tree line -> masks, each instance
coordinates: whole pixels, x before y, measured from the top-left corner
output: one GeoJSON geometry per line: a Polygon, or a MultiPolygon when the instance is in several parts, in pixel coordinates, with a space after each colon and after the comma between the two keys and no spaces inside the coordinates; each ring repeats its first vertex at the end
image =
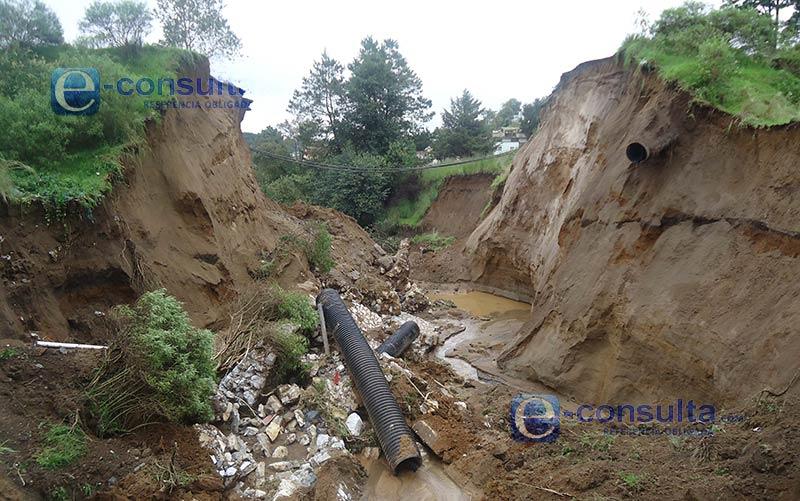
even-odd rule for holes
{"type": "MultiPolygon", "coordinates": [[[[160,21],[164,35],[160,43],[165,46],[181,48],[208,56],[220,56],[229,57],[237,54],[241,48],[241,41],[231,29],[227,20],[221,13],[224,6],[223,0],[158,0],[156,11],[151,11],[143,1],[131,0],[101,1],[95,0],[86,10],[79,24],[81,36],[75,41],[76,45],[94,48],[117,47],[135,50],[143,45],[145,38],[152,32],[154,20],[160,21]]],[[[11,49],[64,44],[63,29],[56,14],[40,0],[0,0],[0,48],[11,49]]]]}
{"type": "Polygon", "coordinates": [[[430,132],[426,126],[433,116],[431,101],[424,96],[422,82],[401,53],[397,41],[390,39],[380,41],[369,37],[363,39],[356,58],[346,66],[325,52],[314,62],[289,101],[288,110],[292,118],[276,127],[268,127],[258,134],[247,136],[253,148],[257,176],[268,195],[284,203],[302,200],[333,207],[351,215],[364,225],[372,224],[379,218],[388,199],[393,195],[412,196],[417,182],[416,175],[403,172],[392,173],[390,169],[417,166],[434,159],[461,158],[491,154],[496,149],[492,131],[514,125],[528,136],[538,127],[538,114],[545,101],[540,99],[525,105],[516,99],[508,100],[497,112],[487,109],[467,90],[451,100],[449,108],[443,110],[441,126],[430,132]],[[293,164],[260,154],[264,152],[337,164],[376,168],[376,172],[359,173],[335,171],[310,172],[293,164]]]}

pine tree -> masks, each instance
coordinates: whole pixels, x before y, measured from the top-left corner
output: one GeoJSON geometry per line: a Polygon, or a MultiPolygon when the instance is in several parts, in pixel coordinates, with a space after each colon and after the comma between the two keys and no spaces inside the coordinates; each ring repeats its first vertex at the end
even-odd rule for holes
{"type": "Polygon", "coordinates": [[[464,157],[479,154],[485,154],[493,150],[493,143],[490,130],[485,119],[486,111],[482,108],[479,100],[475,99],[468,90],[464,90],[460,97],[452,99],[450,109],[443,112],[442,119],[442,127],[437,130],[434,149],[437,158],[458,157],[464,157]]]}

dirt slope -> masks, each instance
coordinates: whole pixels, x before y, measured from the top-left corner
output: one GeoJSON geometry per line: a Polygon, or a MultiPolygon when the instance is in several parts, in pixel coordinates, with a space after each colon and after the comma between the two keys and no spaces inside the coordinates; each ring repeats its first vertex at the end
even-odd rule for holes
{"type": "MultiPolygon", "coordinates": [[[[148,130],[149,149],[141,152],[126,170],[125,180],[103,204],[91,213],[46,225],[44,214],[34,208],[31,212],[0,206],[0,274],[0,338],[24,338],[32,330],[47,338],[89,340],[96,336],[89,327],[89,318],[113,305],[130,302],[143,291],[161,285],[185,303],[193,322],[206,327],[226,320],[221,304],[258,265],[259,251],[273,249],[280,235],[297,230],[299,224],[263,195],[253,176],[248,149],[240,132],[241,117],[239,110],[197,108],[167,111],[161,122],[148,130]]],[[[293,270],[302,276],[308,269],[293,270]]],[[[201,105],[209,99],[200,97],[201,105]]],[[[208,68],[198,70],[207,75],[208,68]]]]}
{"type": "Polygon", "coordinates": [[[468,236],[480,222],[483,210],[491,198],[492,193],[491,184],[494,178],[493,174],[475,174],[466,176],[453,176],[446,179],[437,196],[422,220],[421,226],[424,231],[437,231],[442,234],[459,238],[468,236]]]}
{"type": "Polygon", "coordinates": [[[795,279],[800,274],[799,191],[800,132],[796,126],[759,130],[737,127],[727,115],[689,105],[688,97],[651,76],[627,72],[612,58],[583,64],[563,76],[537,135],[519,152],[499,203],[469,238],[465,252],[471,261],[471,281],[533,297],[532,318],[500,359],[510,372],[545,384],[580,399],[609,400],[689,397],[731,401],[747,399],[764,387],[784,388],[798,369],[800,310],[800,287],[795,279]],[[634,141],[652,142],[674,139],[662,153],[637,166],[625,157],[625,146],[634,141]]]}

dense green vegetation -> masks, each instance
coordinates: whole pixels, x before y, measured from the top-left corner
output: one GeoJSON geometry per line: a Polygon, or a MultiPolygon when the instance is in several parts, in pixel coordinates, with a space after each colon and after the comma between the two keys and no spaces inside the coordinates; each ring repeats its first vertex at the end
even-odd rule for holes
{"type": "Polygon", "coordinates": [[[752,8],[726,7],[714,11],[697,2],[689,2],[680,7],[664,11],[657,21],[647,26],[644,33],[630,37],[624,42],[621,51],[628,63],[638,65],[653,65],[665,80],[675,82],[698,100],[737,117],[745,124],[755,126],[773,126],[800,120],[800,50],[797,45],[794,28],[787,26],[781,30],[781,23],[776,24],[772,16],[752,8]]]}
{"type": "Polygon", "coordinates": [[[304,334],[310,334],[318,327],[319,319],[317,312],[311,305],[307,296],[303,293],[284,290],[275,284],[274,286],[277,302],[277,318],[287,320],[292,323],[298,325],[300,330],[304,334]]]}
{"type": "Polygon", "coordinates": [[[100,435],[124,432],[144,423],[161,420],[184,423],[208,421],[213,415],[209,400],[214,390],[213,333],[193,327],[181,304],[163,289],[143,294],[133,307],[123,306],[117,308],[119,327],[109,354],[87,389],[88,410],[100,435]]]}
{"type": "Polygon", "coordinates": [[[378,41],[366,37],[354,61],[346,66],[324,52],[291,98],[288,110],[293,116],[292,120],[245,137],[253,150],[255,172],[261,186],[271,198],[287,205],[300,200],[337,209],[351,215],[363,226],[389,228],[403,218],[402,224],[418,222],[445,177],[462,173],[500,171],[491,159],[485,164],[421,172],[409,170],[437,159],[482,157],[494,151],[497,138],[492,135],[494,129],[507,127],[532,133],[538,125],[538,116],[542,101],[524,105],[517,99],[508,100],[497,112],[487,109],[467,90],[451,101],[450,107],[442,112],[442,126],[432,132],[425,127],[431,116],[431,103],[423,96],[422,83],[400,52],[397,42],[390,40],[378,41]],[[292,162],[291,158],[351,168],[328,168],[300,166],[292,162]]]}
{"type": "Polygon", "coordinates": [[[54,12],[39,0],[0,0],[0,128],[4,133],[0,138],[0,199],[18,203],[41,202],[59,215],[71,201],[90,209],[109,191],[126,154],[134,154],[145,146],[145,123],[160,119],[160,112],[144,105],[147,98],[135,94],[128,96],[103,88],[104,83],[114,85],[121,76],[136,81],[144,77],[154,80],[175,78],[178,69],[196,67],[197,53],[231,55],[238,51],[240,42],[220,13],[222,0],[161,0],[154,16],[145,3],[137,0],[95,1],[87,8],[80,25],[82,35],[71,45],[64,43],[62,26],[54,12]],[[55,68],[96,68],[101,78],[101,106],[96,114],[88,116],[60,116],[50,109],[51,74],[55,68]],[[143,39],[151,29],[155,14],[161,20],[164,38],[160,46],[143,46],[143,39]],[[194,12],[190,19],[184,12],[194,12]]]}
{"type": "Polygon", "coordinates": [[[146,108],[142,96],[123,96],[115,92],[102,92],[102,106],[94,116],[59,116],[50,109],[50,80],[53,69],[59,67],[93,67],[99,70],[102,82],[113,82],[122,77],[174,78],[179,65],[194,62],[193,54],[176,49],[145,47],[134,53],[118,48],[90,49],[62,45],[37,49],[13,48],[0,53],[0,127],[5,132],[0,138],[1,163],[6,174],[0,174],[0,193],[17,202],[41,201],[61,209],[72,200],[91,209],[111,187],[112,180],[120,171],[120,159],[124,151],[144,146],[144,128],[146,120],[159,120],[159,111],[146,108]],[[14,189],[7,185],[7,181],[13,182],[14,189]]]}
{"type": "MultiPolygon", "coordinates": [[[[469,91],[465,89],[460,97],[451,100],[451,108],[442,113],[442,126],[437,130],[434,145],[434,153],[437,158],[467,157],[478,155],[486,155],[494,150],[494,141],[491,135],[490,123],[487,119],[487,110],[483,109],[481,103],[471,95],[469,91]]],[[[514,100],[516,105],[516,109],[510,109],[506,114],[514,116],[519,112],[519,101],[514,100]]]]}

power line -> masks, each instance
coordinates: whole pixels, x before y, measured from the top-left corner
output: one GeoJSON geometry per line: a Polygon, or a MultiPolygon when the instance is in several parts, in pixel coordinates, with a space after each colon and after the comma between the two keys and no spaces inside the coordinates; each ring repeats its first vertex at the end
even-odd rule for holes
{"type": "Polygon", "coordinates": [[[485,160],[494,159],[509,155],[514,152],[504,153],[500,155],[494,155],[434,165],[419,166],[413,167],[362,167],[350,165],[338,164],[333,164],[308,160],[298,159],[290,156],[278,154],[260,149],[261,148],[251,147],[252,151],[271,158],[288,162],[307,167],[338,171],[371,173],[382,172],[390,173],[394,172],[417,171],[427,170],[462,165],[485,160]]]}

